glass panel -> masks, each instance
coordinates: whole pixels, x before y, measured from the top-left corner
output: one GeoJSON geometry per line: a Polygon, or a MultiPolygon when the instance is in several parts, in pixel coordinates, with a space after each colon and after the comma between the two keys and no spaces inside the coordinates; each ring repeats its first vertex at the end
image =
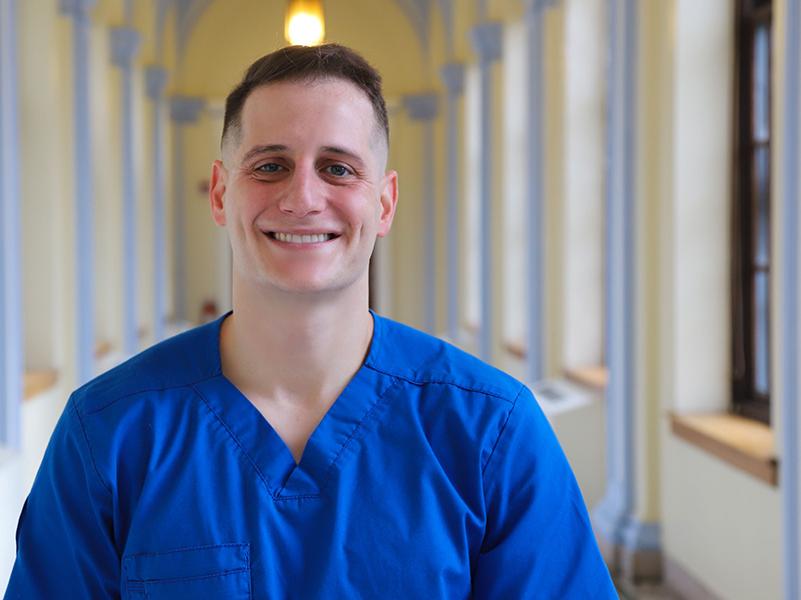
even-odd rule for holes
{"type": "Polygon", "coordinates": [[[770,151],[768,147],[760,147],[755,150],[753,166],[754,172],[754,180],[753,187],[754,195],[752,209],[755,245],[755,260],[757,265],[767,266],[769,262],[770,239],[769,235],[770,201],[770,151]]]}
{"type": "Polygon", "coordinates": [[[754,40],[753,73],[753,99],[754,113],[753,117],[754,139],[759,140],[769,140],[770,79],[770,32],[768,24],[761,24],[755,29],[754,40]]]}
{"type": "Polygon", "coordinates": [[[767,272],[756,272],[754,276],[754,308],[755,312],[754,319],[755,326],[754,387],[757,394],[769,394],[769,277],[767,272]]]}

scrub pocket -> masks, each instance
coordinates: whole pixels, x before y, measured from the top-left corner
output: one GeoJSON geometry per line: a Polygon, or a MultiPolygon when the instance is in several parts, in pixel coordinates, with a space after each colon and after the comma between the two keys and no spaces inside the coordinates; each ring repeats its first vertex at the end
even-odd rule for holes
{"type": "Polygon", "coordinates": [[[186,548],[161,552],[136,554],[123,557],[124,598],[158,600],[206,599],[211,600],[250,600],[250,561],[248,544],[225,544],[220,545],[186,548]]]}

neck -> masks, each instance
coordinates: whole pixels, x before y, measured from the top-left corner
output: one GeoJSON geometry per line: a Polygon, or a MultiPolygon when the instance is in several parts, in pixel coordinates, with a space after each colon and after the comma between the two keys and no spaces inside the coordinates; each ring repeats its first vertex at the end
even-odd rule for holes
{"type": "Polygon", "coordinates": [[[328,294],[323,298],[318,295],[289,294],[278,291],[255,290],[246,284],[235,281],[233,289],[233,314],[223,322],[220,345],[223,372],[247,397],[314,406],[333,402],[363,363],[372,336],[373,322],[368,310],[367,279],[361,281],[347,289],[328,294]]]}

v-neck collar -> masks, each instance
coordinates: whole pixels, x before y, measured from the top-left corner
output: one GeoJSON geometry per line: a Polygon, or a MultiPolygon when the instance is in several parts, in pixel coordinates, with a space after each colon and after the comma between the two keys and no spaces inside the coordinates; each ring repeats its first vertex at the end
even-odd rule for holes
{"type": "Polygon", "coordinates": [[[379,353],[384,331],[382,320],[371,310],[374,325],[372,337],[365,361],[329,409],[311,435],[302,454],[300,463],[296,464],[288,447],[265,418],[234,384],[223,375],[219,342],[222,323],[231,313],[227,313],[208,328],[209,339],[205,340],[212,352],[207,355],[214,361],[213,368],[214,376],[194,385],[195,388],[250,462],[275,500],[319,497],[330,479],[350,453],[345,450],[364,433],[362,424],[394,380],[371,367],[379,353]]]}

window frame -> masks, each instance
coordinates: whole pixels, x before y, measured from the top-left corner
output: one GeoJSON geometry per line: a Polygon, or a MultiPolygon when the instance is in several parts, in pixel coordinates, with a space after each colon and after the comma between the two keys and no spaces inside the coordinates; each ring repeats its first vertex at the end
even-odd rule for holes
{"type": "MultiPolygon", "coordinates": [[[[733,142],[731,276],[732,314],[732,393],[731,402],[732,412],[770,425],[770,360],[771,315],[770,310],[771,235],[770,224],[772,143],[772,85],[768,84],[768,123],[767,138],[756,140],[754,89],[755,69],[753,60],[756,31],[767,22],[769,29],[769,45],[773,38],[772,0],[737,0],[735,13],[734,126],[733,142]],[[756,390],[757,338],[757,315],[755,274],[759,271],[767,273],[767,344],[767,393],[761,393],[756,390]],[[756,153],[759,148],[767,148],[767,257],[763,264],[757,265],[758,241],[758,190],[758,177],[755,171],[756,153]]],[[[768,46],[768,76],[770,81],[774,62],[772,48],[768,46]]]]}

